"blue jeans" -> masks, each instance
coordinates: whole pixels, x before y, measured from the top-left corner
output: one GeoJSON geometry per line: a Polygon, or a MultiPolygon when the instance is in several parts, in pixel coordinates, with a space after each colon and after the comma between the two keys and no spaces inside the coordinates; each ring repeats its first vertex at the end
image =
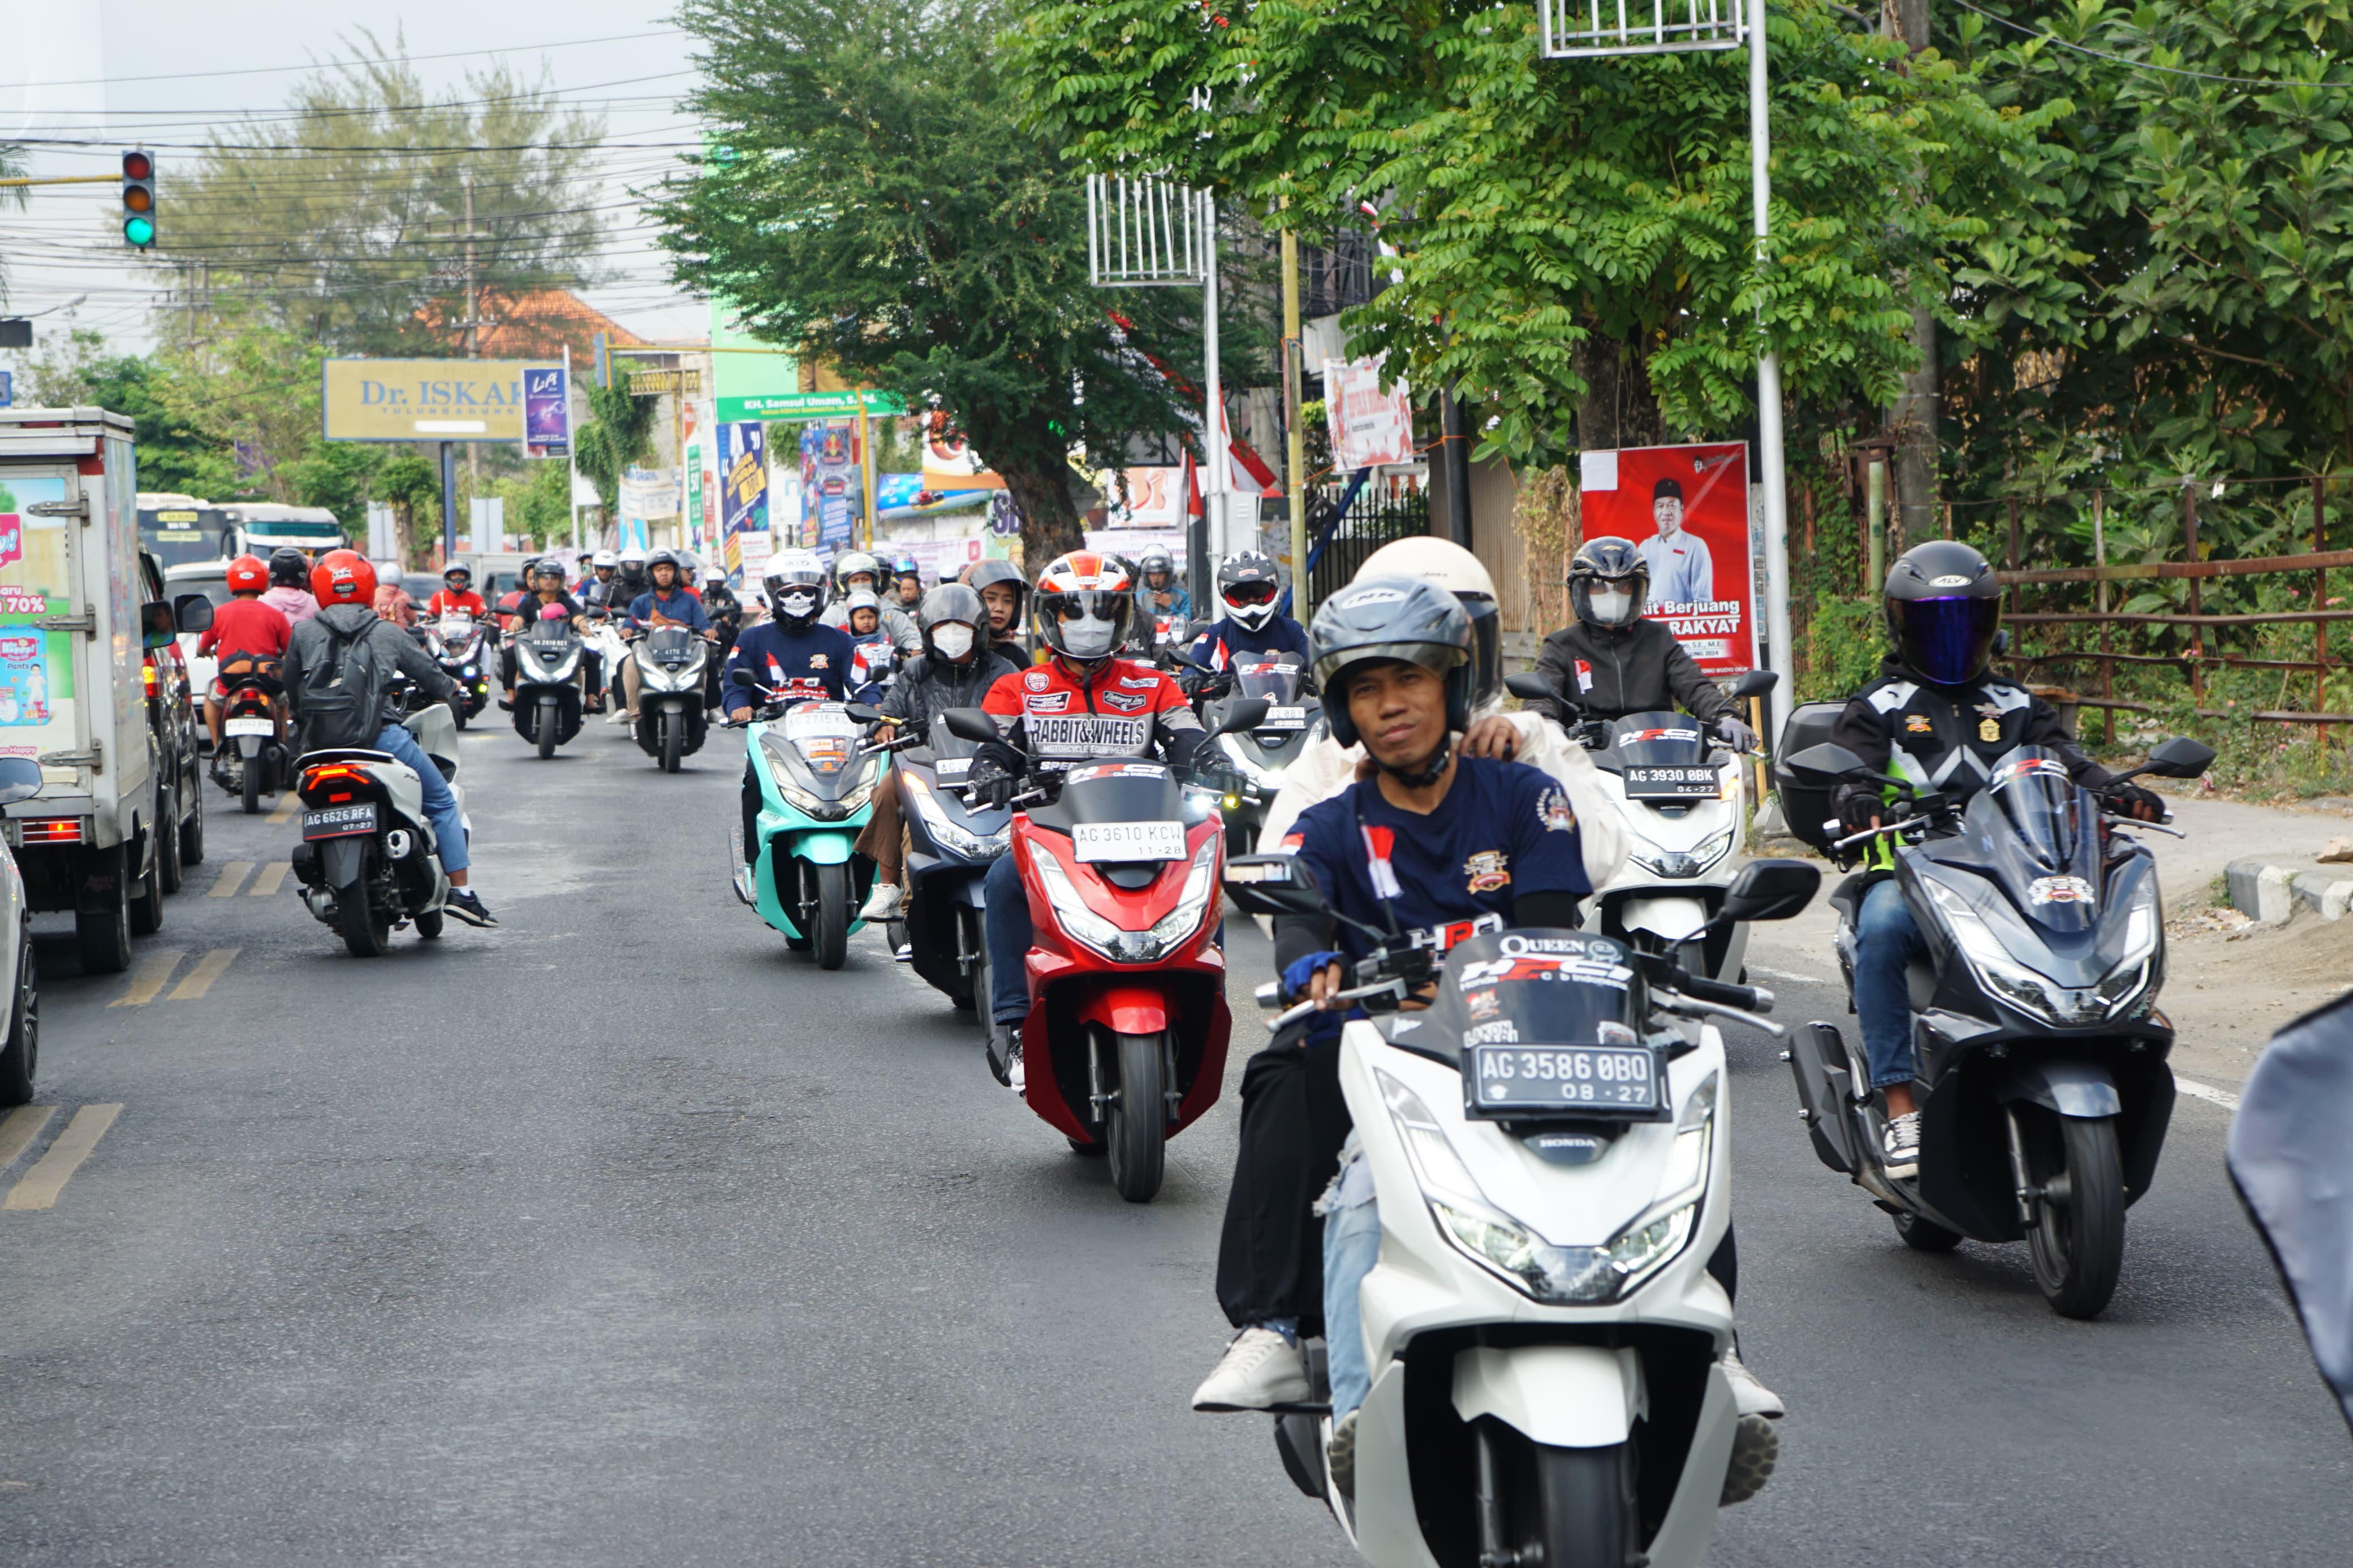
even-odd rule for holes
{"type": "Polygon", "coordinates": [[[399,724],[386,724],[378,736],[375,750],[389,753],[417,773],[421,782],[423,810],[435,833],[438,858],[446,873],[464,870],[470,864],[469,847],[457,798],[445,779],[408,729],[399,724]]]}
{"type": "Polygon", "coordinates": [[[1377,1263],[1382,1232],[1369,1171],[1360,1153],[1344,1152],[1342,1170],[1325,1206],[1324,1242],[1324,1310],[1331,1408],[1335,1421],[1361,1405],[1369,1392],[1369,1364],[1363,1337],[1359,1296],[1361,1285],[1377,1263]]]}
{"type": "Polygon", "coordinates": [[[1019,1024],[1029,1009],[1026,975],[1026,957],[1031,944],[1032,926],[1024,889],[1013,854],[1008,850],[991,864],[985,879],[986,940],[991,972],[991,1017],[999,1024],[1019,1024]]]}
{"type": "Polygon", "coordinates": [[[1871,885],[1860,906],[1857,921],[1854,1000],[1874,1089],[1913,1082],[1916,1073],[1905,971],[1909,960],[1926,952],[1924,939],[1908,910],[1895,879],[1890,878],[1871,885]]]}

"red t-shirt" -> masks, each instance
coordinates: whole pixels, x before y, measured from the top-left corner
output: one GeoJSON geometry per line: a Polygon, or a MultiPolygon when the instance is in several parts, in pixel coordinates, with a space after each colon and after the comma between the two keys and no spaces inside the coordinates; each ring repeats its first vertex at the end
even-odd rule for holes
{"type": "Polygon", "coordinates": [[[1151,664],[1115,658],[1105,661],[1084,685],[1071,674],[1059,658],[999,677],[983,699],[984,711],[1002,717],[1020,716],[1029,747],[1039,758],[1067,763],[1097,757],[1150,756],[1156,726],[1165,722],[1170,730],[1199,727],[1177,682],[1151,664]]]}
{"type": "Polygon", "coordinates": [[[472,591],[453,595],[445,589],[433,594],[426,604],[427,615],[437,618],[446,613],[458,612],[470,614],[478,619],[487,617],[488,605],[481,595],[472,591]]]}
{"type": "Polygon", "coordinates": [[[285,652],[290,637],[290,623],[283,612],[256,598],[237,597],[216,607],[212,626],[200,635],[195,651],[199,658],[212,653],[216,648],[276,659],[285,652]]]}

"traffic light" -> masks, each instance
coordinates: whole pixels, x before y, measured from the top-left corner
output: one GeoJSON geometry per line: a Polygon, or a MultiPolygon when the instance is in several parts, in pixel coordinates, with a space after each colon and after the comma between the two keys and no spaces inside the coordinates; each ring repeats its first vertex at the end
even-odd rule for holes
{"type": "Polygon", "coordinates": [[[156,238],[154,163],[151,153],[143,150],[129,150],[121,154],[122,193],[122,231],[126,243],[135,248],[151,248],[156,238]]]}

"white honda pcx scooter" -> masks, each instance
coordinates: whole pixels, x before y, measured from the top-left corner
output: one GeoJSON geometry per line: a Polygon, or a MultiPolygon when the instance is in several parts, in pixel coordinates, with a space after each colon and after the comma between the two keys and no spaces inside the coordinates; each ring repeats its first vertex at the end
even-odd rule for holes
{"type": "MultiPolygon", "coordinates": [[[[1703,1559],[1720,1505],[1750,1497],[1770,1473],[1776,1439],[1764,1421],[1737,1473],[1731,1469],[1740,1418],[1720,1359],[1733,1339],[1732,1306],[1705,1266],[1729,1225],[1727,1068],[1715,1017],[1733,1018],[1777,1036],[1768,993],[1712,982],[1599,932],[1487,930],[1453,942],[1440,966],[1431,948],[1392,940],[1358,965],[1353,996],[1375,1015],[1344,1026],[1339,1077],[1374,1183],[1381,1230],[1379,1259],[1358,1293],[1372,1386],[1356,1419],[1353,1498],[1330,1480],[1328,1413],[1298,1407],[1277,1415],[1277,1446],[1296,1485],[1326,1501],[1366,1561],[1389,1568],[1518,1564],[1548,1568],[1682,1568],[1703,1559]],[[1438,994],[1426,1011],[1398,1011],[1399,999],[1435,978],[1438,994]]],[[[1819,887],[1819,869],[1802,861],[1754,860],[1725,890],[1719,921],[1784,920],[1800,911],[1819,887]]],[[[1243,857],[1229,863],[1227,889],[1248,913],[1327,913],[1322,896],[1286,856],[1243,857]]]]}

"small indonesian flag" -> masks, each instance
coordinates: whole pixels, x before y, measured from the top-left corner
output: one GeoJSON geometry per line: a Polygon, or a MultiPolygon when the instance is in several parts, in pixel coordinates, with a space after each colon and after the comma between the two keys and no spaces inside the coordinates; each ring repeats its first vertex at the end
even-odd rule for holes
{"type": "Polygon", "coordinates": [[[1391,828],[1366,826],[1361,828],[1367,850],[1370,878],[1376,895],[1388,900],[1400,898],[1402,890],[1390,863],[1395,834],[1391,828]]]}

